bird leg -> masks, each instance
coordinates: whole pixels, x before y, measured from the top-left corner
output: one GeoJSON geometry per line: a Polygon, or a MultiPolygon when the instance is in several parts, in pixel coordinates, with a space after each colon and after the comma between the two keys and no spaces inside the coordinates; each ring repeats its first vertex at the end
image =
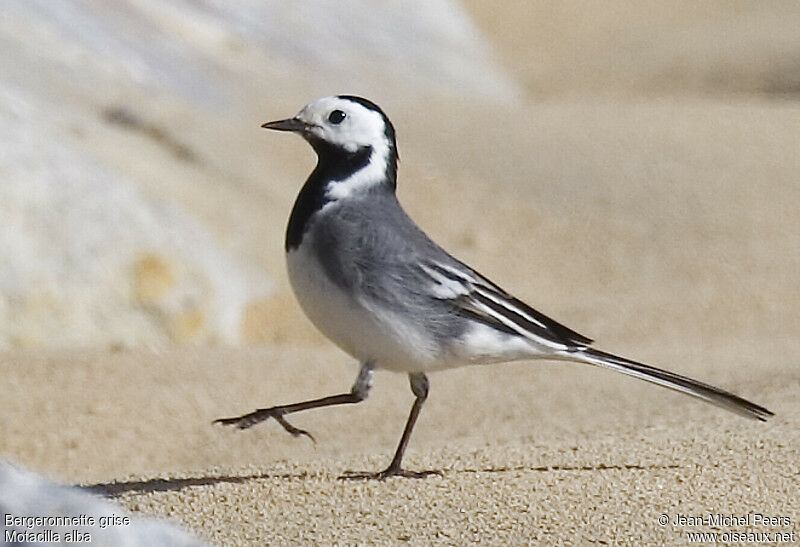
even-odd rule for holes
{"type": "Polygon", "coordinates": [[[229,418],[221,418],[213,421],[212,423],[235,426],[239,429],[247,429],[270,418],[274,419],[289,433],[294,436],[305,435],[314,442],[314,438],[309,432],[291,425],[284,417],[285,415],[311,409],[344,404],[353,404],[358,403],[366,399],[372,386],[374,367],[372,363],[367,362],[363,364],[355,381],[349,393],[340,394],[291,404],[259,409],[245,415],[229,418]]]}
{"type": "Polygon", "coordinates": [[[433,474],[441,475],[440,471],[431,471],[415,472],[402,469],[401,462],[413,429],[421,409],[427,397],[429,389],[429,383],[425,373],[414,373],[409,376],[412,391],[416,397],[412,407],[401,438],[391,463],[385,470],[377,473],[368,473],[348,472],[339,478],[346,479],[375,479],[382,480],[390,477],[397,476],[408,478],[423,478],[433,474]]]}

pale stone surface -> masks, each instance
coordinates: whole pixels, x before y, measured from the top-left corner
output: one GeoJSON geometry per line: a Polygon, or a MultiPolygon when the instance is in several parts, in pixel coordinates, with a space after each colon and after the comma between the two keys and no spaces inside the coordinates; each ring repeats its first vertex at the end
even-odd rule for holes
{"type": "Polygon", "coordinates": [[[4,144],[0,152],[0,303],[0,348],[22,347],[129,346],[178,342],[231,343],[239,341],[241,314],[248,301],[268,287],[264,280],[260,285],[247,277],[231,256],[220,249],[205,228],[178,207],[145,195],[140,189],[69,143],[47,139],[41,134],[48,121],[47,111],[34,101],[26,101],[0,87],[0,131],[4,144]]]}
{"type": "Polygon", "coordinates": [[[0,460],[0,512],[3,516],[1,545],[91,544],[95,546],[120,547],[130,547],[158,545],[168,547],[198,547],[207,544],[179,529],[176,525],[148,518],[134,517],[124,509],[82,489],[54,483],[36,474],[0,460]]]}
{"type": "Polygon", "coordinates": [[[6,0],[0,32],[0,219],[0,347],[161,346],[171,343],[233,343],[274,341],[273,326],[272,280],[283,275],[281,236],[289,199],[300,182],[275,184],[288,169],[280,158],[267,153],[263,134],[253,110],[287,117],[317,95],[354,92],[383,99],[431,96],[500,100],[517,98],[519,90],[494,62],[489,46],[457,3],[447,0],[374,3],[362,0],[302,2],[132,1],[113,4],[73,1],[54,3],[6,0]]]}

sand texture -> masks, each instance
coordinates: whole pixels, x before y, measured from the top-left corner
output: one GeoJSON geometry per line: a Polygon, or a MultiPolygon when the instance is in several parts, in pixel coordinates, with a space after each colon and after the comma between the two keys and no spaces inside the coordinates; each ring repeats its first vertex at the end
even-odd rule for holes
{"type": "Polygon", "coordinates": [[[663,349],[656,344],[639,346],[639,352],[686,364],[680,369],[731,388],[769,406],[779,415],[768,424],[754,423],[661,390],[602,371],[556,365],[515,364],[434,374],[431,395],[406,459],[408,468],[442,472],[425,480],[348,481],[338,478],[345,471],[378,470],[388,462],[411,400],[404,377],[379,373],[372,398],[356,407],[313,411],[292,421],[316,435],[317,443],[290,437],[272,422],[242,433],[210,426],[210,420],[278,401],[291,401],[346,389],[352,371],[338,351],[322,349],[275,349],[116,354],[79,354],[54,357],[19,355],[1,361],[7,396],[3,400],[3,453],[39,470],[111,497],[135,512],[177,519],[197,534],[219,544],[259,544],[287,542],[465,543],[579,542],[684,543],[688,532],[716,530],[705,526],[660,526],[657,517],[714,513],[790,516],[792,526],[723,527],[720,531],[749,529],[762,532],[797,531],[799,454],[797,376],[773,349],[761,356],[767,361],[735,368],[700,364],[733,361],[742,351],[713,344],[699,349],[663,349]]]}

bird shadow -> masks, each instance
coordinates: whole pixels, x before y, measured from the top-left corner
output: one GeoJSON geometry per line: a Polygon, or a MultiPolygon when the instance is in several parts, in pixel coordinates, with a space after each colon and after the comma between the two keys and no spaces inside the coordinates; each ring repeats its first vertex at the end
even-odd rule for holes
{"type": "MultiPolygon", "coordinates": [[[[281,479],[290,480],[301,480],[309,478],[312,474],[307,472],[278,474],[258,473],[235,476],[229,475],[173,478],[157,478],[140,481],[115,481],[85,485],[77,485],[77,488],[89,493],[109,498],[115,498],[130,494],[146,494],[156,492],[174,492],[197,486],[211,486],[219,484],[240,484],[255,480],[281,479]]],[[[508,466],[439,470],[427,470],[414,473],[416,478],[433,477],[445,478],[449,475],[487,473],[528,472],[596,472],[620,470],[625,471],[644,471],[660,469],[677,469],[684,466],[676,464],[647,465],[631,464],[608,465],[600,464],[592,466],[574,466],[564,465],[542,466],[508,466]]],[[[338,477],[338,479],[382,480],[376,474],[350,472],[338,477]]]]}
{"type": "Polygon", "coordinates": [[[236,484],[245,483],[253,480],[276,479],[305,479],[311,475],[305,472],[279,474],[259,473],[236,476],[230,476],[224,475],[216,476],[170,478],[157,478],[140,481],[115,481],[85,485],[77,485],[76,487],[88,493],[110,498],[114,498],[129,494],[146,494],[156,492],[167,492],[180,491],[189,487],[204,486],[211,486],[219,484],[236,484]]]}

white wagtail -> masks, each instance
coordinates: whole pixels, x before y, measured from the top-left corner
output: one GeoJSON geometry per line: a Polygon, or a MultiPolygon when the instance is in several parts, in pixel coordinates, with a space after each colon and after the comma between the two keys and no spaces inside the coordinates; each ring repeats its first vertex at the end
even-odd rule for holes
{"type": "Polygon", "coordinates": [[[290,215],[285,240],[289,277],[298,301],[315,326],[338,346],[361,362],[361,368],[349,393],[257,410],[239,417],[220,419],[215,422],[245,429],[272,417],[294,436],[311,434],[289,424],[284,415],[319,407],[362,402],[368,396],[376,368],[407,373],[415,400],[393,459],[385,471],[364,476],[383,478],[391,476],[419,477],[427,474],[406,471],[400,466],[410,435],[429,390],[427,372],[472,364],[484,364],[526,359],[564,360],[604,367],[684,393],[761,422],[774,414],[763,407],[708,384],[591,348],[592,340],[541,314],[443,250],[408,217],[395,196],[398,156],[393,125],[377,104],[363,98],[345,95],[319,99],[305,106],[295,117],[263,124],[264,128],[298,133],[312,146],[319,160],[300,192],[290,215]]]}

